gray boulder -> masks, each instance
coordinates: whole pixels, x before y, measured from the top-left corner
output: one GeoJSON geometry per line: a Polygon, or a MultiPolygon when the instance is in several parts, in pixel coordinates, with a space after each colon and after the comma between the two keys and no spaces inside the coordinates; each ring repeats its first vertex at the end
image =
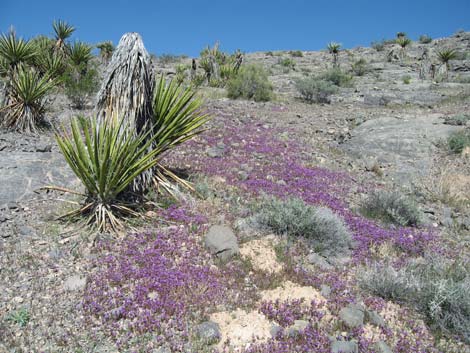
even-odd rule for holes
{"type": "Polygon", "coordinates": [[[383,341],[379,341],[374,344],[374,348],[376,351],[376,353],[393,353],[392,349],[384,342],[383,341]]]}
{"type": "Polygon", "coordinates": [[[351,304],[346,307],[342,308],[339,313],[339,317],[342,322],[349,328],[356,328],[362,326],[364,322],[364,309],[359,305],[355,304],[351,304]]]}
{"type": "Polygon", "coordinates": [[[224,261],[228,259],[234,255],[239,253],[239,248],[236,236],[230,228],[226,226],[214,225],[209,230],[204,237],[204,241],[205,245],[209,250],[212,255],[224,261]]]}
{"type": "Polygon", "coordinates": [[[309,324],[309,322],[305,320],[295,320],[293,325],[289,326],[287,329],[287,334],[290,336],[295,336],[297,335],[307,328],[309,324]]]}
{"type": "Polygon", "coordinates": [[[200,324],[195,327],[195,333],[198,339],[199,339],[206,344],[211,345],[219,342],[221,338],[220,326],[216,323],[211,321],[207,321],[200,324]]]}
{"type": "Polygon", "coordinates": [[[339,341],[337,340],[332,342],[331,351],[333,353],[357,353],[359,352],[358,345],[356,341],[339,341]]]}

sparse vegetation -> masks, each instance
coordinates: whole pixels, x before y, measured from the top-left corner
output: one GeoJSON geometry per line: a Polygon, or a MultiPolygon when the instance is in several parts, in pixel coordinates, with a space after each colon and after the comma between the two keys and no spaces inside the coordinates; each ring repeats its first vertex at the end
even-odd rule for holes
{"type": "Polygon", "coordinates": [[[362,58],[361,58],[357,60],[351,65],[352,71],[356,76],[363,76],[370,71],[370,68],[366,60],[362,58]]]}
{"type": "Polygon", "coordinates": [[[459,126],[463,126],[467,125],[470,121],[470,115],[464,114],[458,114],[460,115],[447,116],[444,118],[445,122],[445,124],[459,126]]]}
{"type": "Polygon", "coordinates": [[[425,34],[424,34],[419,37],[419,42],[422,44],[428,44],[432,42],[432,38],[429,36],[425,34]]]}
{"type": "Polygon", "coordinates": [[[461,153],[465,147],[470,147],[470,129],[466,128],[466,129],[454,133],[448,138],[447,142],[450,150],[455,153],[461,153]]]}
{"type": "Polygon", "coordinates": [[[389,263],[381,264],[369,264],[367,268],[363,268],[359,275],[360,283],[363,288],[376,295],[399,302],[404,302],[413,306],[420,312],[426,315],[428,321],[436,329],[458,335],[468,343],[470,339],[470,270],[467,264],[461,263],[455,260],[450,260],[434,254],[421,259],[411,260],[398,269],[389,263]]]}
{"type": "Polygon", "coordinates": [[[290,51],[289,54],[293,57],[303,57],[303,52],[299,50],[295,50],[297,51],[290,51]]]}
{"type": "Polygon", "coordinates": [[[268,78],[268,75],[262,67],[254,65],[247,65],[242,68],[237,75],[229,80],[227,84],[227,93],[229,98],[235,99],[240,98],[251,99],[255,101],[268,101],[272,99],[273,95],[273,87],[268,78]]]}
{"type": "Polygon", "coordinates": [[[251,221],[257,226],[280,235],[287,235],[293,237],[303,237],[309,240],[316,251],[326,255],[335,255],[348,253],[352,243],[351,233],[346,227],[342,219],[328,208],[322,207],[316,208],[309,205],[299,199],[289,199],[285,201],[274,198],[267,198],[255,206],[256,212],[251,221]]]}
{"type": "Polygon", "coordinates": [[[351,87],[352,85],[352,76],[342,71],[341,69],[337,68],[333,68],[317,76],[321,80],[328,81],[339,87],[351,87]]]}
{"type": "Polygon", "coordinates": [[[333,94],[337,93],[338,87],[329,81],[323,80],[313,77],[310,77],[302,79],[296,81],[296,87],[297,91],[301,94],[302,99],[309,103],[317,102],[318,103],[329,103],[329,97],[333,94]]]}
{"type": "Polygon", "coordinates": [[[290,71],[291,70],[295,69],[296,63],[295,65],[295,61],[290,58],[279,58],[278,60],[278,64],[283,67],[290,71]]]}
{"type": "Polygon", "coordinates": [[[386,44],[384,39],[380,41],[375,41],[371,43],[371,47],[377,51],[380,52],[384,50],[386,44]]]}
{"type": "Polygon", "coordinates": [[[71,102],[74,108],[83,109],[93,94],[94,95],[97,91],[99,86],[98,73],[94,66],[95,65],[83,64],[78,66],[70,65],[62,77],[65,93],[71,102]]]}
{"type": "Polygon", "coordinates": [[[9,321],[21,327],[25,327],[28,323],[30,320],[30,315],[29,311],[25,308],[21,308],[11,313],[7,316],[7,321],[9,321]]]}
{"type": "Polygon", "coordinates": [[[419,226],[422,222],[422,216],[416,204],[409,198],[397,192],[375,191],[370,194],[363,202],[361,206],[361,213],[370,218],[378,219],[387,223],[392,223],[403,226],[419,226]]]}
{"type": "Polygon", "coordinates": [[[406,84],[410,84],[411,82],[411,76],[409,75],[404,75],[402,78],[403,83],[406,84]]]}

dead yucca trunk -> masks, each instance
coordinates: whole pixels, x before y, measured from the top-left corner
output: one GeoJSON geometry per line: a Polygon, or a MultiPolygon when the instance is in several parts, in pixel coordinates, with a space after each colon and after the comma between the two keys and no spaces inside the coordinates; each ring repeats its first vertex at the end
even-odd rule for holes
{"type": "MultiPolygon", "coordinates": [[[[151,68],[151,61],[150,56],[144,46],[141,36],[137,33],[126,33],[122,37],[107,67],[102,85],[98,95],[96,109],[97,119],[110,119],[116,116],[125,120],[128,131],[122,133],[142,134],[151,129],[153,123],[152,118],[153,113],[152,106],[154,80],[151,68]]],[[[140,194],[151,184],[153,175],[152,171],[148,171],[135,179],[131,191],[140,194]]]]}

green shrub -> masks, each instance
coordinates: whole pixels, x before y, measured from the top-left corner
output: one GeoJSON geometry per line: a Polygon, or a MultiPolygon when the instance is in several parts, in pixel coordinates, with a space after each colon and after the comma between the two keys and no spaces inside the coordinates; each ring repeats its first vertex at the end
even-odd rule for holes
{"type": "Polygon", "coordinates": [[[255,101],[268,101],[272,99],[273,93],[273,87],[268,78],[268,76],[264,69],[260,66],[254,65],[248,65],[241,68],[236,76],[230,79],[227,83],[227,93],[229,98],[235,99],[240,98],[251,99],[255,101]]]}
{"type": "Polygon", "coordinates": [[[303,57],[303,52],[299,50],[295,50],[297,51],[290,51],[289,54],[293,57],[303,57]]]}
{"type": "Polygon", "coordinates": [[[294,237],[303,237],[311,242],[313,247],[316,251],[328,256],[338,254],[347,253],[351,247],[352,241],[351,234],[340,217],[327,208],[323,207],[313,207],[298,199],[290,199],[285,201],[274,198],[266,198],[259,204],[255,206],[256,212],[251,221],[257,227],[274,233],[280,235],[286,235],[294,237]]]}
{"type": "Polygon", "coordinates": [[[360,285],[364,289],[383,298],[411,305],[426,316],[428,323],[436,329],[458,335],[468,343],[470,343],[470,270],[468,263],[464,264],[457,261],[453,261],[434,254],[423,259],[413,259],[397,270],[390,264],[373,263],[362,269],[358,275],[360,285]]]}
{"type": "Polygon", "coordinates": [[[461,153],[464,148],[469,147],[470,147],[470,129],[465,129],[454,133],[450,135],[447,141],[450,149],[450,150],[455,153],[461,153]]]}
{"type": "Polygon", "coordinates": [[[96,93],[99,85],[98,72],[92,65],[83,65],[77,66],[70,66],[62,77],[66,96],[69,98],[73,106],[78,109],[83,109],[90,97],[96,93]]]}
{"type": "Polygon", "coordinates": [[[158,62],[163,65],[165,65],[175,63],[181,61],[181,56],[176,55],[172,54],[165,53],[158,56],[158,62]]]}
{"type": "Polygon", "coordinates": [[[364,59],[362,58],[356,61],[351,65],[352,71],[356,76],[362,76],[366,74],[366,73],[370,71],[370,66],[369,68],[367,61],[364,59]]]}
{"type": "Polygon", "coordinates": [[[422,216],[416,204],[410,199],[395,191],[388,192],[386,191],[374,191],[362,202],[361,211],[366,217],[379,219],[387,223],[392,223],[404,226],[419,226],[422,222],[422,216]]]}
{"type": "Polygon", "coordinates": [[[403,83],[406,84],[410,84],[411,82],[411,76],[409,75],[404,75],[402,78],[403,83]]]}
{"type": "Polygon", "coordinates": [[[424,34],[419,37],[419,42],[422,44],[428,44],[432,42],[432,38],[429,36],[425,34],[424,34]]]}
{"type": "Polygon", "coordinates": [[[352,76],[342,71],[341,69],[337,68],[333,68],[319,75],[318,78],[321,80],[328,81],[334,84],[339,87],[351,87],[352,85],[352,76]]]}
{"type": "Polygon", "coordinates": [[[313,103],[313,102],[322,103],[329,103],[329,99],[331,95],[337,93],[338,87],[332,83],[328,81],[318,79],[314,77],[307,77],[309,78],[301,79],[297,80],[295,84],[298,91],[306,102],[313,103]]]}
{"type": "Polygon", "coordinates": [[[279,57],[278,64],[286,68],[290,69],[294,69],[295,67],[295,61],[290,58],[280,58],[279,57]]]}

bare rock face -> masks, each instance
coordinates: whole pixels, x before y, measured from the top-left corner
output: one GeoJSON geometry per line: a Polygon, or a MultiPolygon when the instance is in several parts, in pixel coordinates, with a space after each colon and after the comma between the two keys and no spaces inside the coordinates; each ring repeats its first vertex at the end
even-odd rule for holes
{"type": "Polygon", "coordinates": [[[351,138],[342,145],[342,149],[359,159],[375,159],[382,165],[387,166],[389,174],[398,182],[408,183],[415,176],[429,169],[433,153],[437,149],[436,143],[447,138],[452,133],[462,128],[445,125],[443,119],[437,116],[423,116],[421,117],[397,118],[393,117],[370,120],[360,125],[351,132],[351,138]]]}

